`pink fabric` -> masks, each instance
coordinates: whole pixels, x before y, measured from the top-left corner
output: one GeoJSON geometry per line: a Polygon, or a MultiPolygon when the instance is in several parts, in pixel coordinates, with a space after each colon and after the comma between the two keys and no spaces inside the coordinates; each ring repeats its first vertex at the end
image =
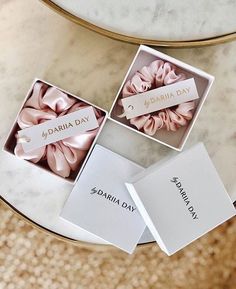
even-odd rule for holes
{"type": "MultiPolygon", "coordinates": [[[[152,62],[149,66],[144,66],[141,70],[137,71],[131,79],[126,82],[123,88],[122,93],[123,98],[133,95],[137,94],[142,93],[148,90],[175,83],[186,79],[186,75],[178,70],[173,64],[161,60],[157,60],[152,62]]],[[[195,100],[189,102],[183,103],[176,106],[161,110],[150,114],[137,117],[130,119],[130,123],[138,129],[142,131],[151,136],[155,134],[158,130],[163,128],[169,131],[176,131],[179,127],[184,126],[191,120],[193,116],[193,112],[196,106],[195,100]]],[[[122,106],[122,102],[120,101],[117,103],[122,106]]]]}
{"type": "MultiPolygon", "coordinates": [[[[14,152],[17,156],[35,163],[46,160],[49,167],[53,172],[65,178],[70,176],[71,172],[78,170],[84,159],[99,129],[99,128],[87,132],[78,134],[72,137],[53,143],[32,151],[25,153],[21,144],[16,134],[17,143],[14,152]]],[[[20,113],[17,121],[20,129],[22,129],[36,125],[44,122],[89,106],[85,103],[69,96],[63,92],[54,87],[50,87],[43,83],[38,81],[34,86],[32,94],[26,102],[24,107],[20,113]]],[[[100,125],[104,118],[103,114],[100,110],[93,108],[99,124],[100,125]]]]}

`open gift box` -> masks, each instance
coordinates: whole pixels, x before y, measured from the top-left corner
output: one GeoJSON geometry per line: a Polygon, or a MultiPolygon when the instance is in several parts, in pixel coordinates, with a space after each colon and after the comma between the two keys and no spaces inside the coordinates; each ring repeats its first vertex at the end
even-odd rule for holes
{"type": "MultiPolygon", "coordinates": [[[[214,80],[214,77],[196,68],[176,59],[151,48],[141,45],[137,52],[120,88],[113,104],[109,115],[111,119],[122,125],[143,135],[176,150],[181,151],[191,131],[214,80]],[[173,84],[173,88],[187,80],[192,79],[199,98],[191,102],[185,102],[184,111],[181,116],[180,109],[177,105],[169,107],[150,113],[144,113],[135,118],[127,119],[124,113],[124,108],[123,101],[135,95],[142,97],[145,93],[150,92],[155,89],[157,93],[162,89],[161,96],[166,95],[165,90],[168,91],[173,84]],[[189,104],[194,104],[190,111],[185,111],[189,108],[189,104]],[[172,122],[172,116],[176,119],[172,122]]],[[[129,107],[133,103],[130,101],[129,107]]],[[[139,101],[137,96],[136,102],[139,101]]],[[[155,96],[155,91],[152,95],[155,96]]]]}
{"type": "Polygon", "coordinates": [[[5,151],[15,155],[50,172],[55,174],[71,182],[76,182],[85,163],[107,118],[107,112],[88,102],[49,83],[39,79],[35,79],[30,89],[25,98],[8,136],[3,148],[5,151]]]}
{"type": "MultiPolygon", "coordinates": [[[[131,254],[147,226],[162,249],[169,255],[174,253],[234,215],[235,210],[217,174],[202,143],[166,162],[161,162],[146,169],[135,163],[95,143],[107,119],[107,112],[96,106],[43,80],[35,79],[21,107],[4,146],[5,151],[75,184],[73,189],[61,212],[61,219],[66,223],[70,223],[118,247],[131,254]],[[196,177],[201,176],[201,181],[196,181],[196,177]]],[[[140,46],[121,86],[111,109],[109,119],[158,142],[180,151],[183,147],[206,98],[214,79],[211,75],[148,47],[140,46]],[[165,119],[155,115],[157,109],[139,116],[146,121],[148,116],[159,121],[159,126],[153,135],[145,133],[144,126],[146,122],[138,129],[124,113],[124,86],[130,94],[125,96],[126,100],[136,96],[136,101],[148,92],[154,93],[154,105],[159,104],[155,92],[165,91],[160,95],[171,95],[171,89],[183,90],[187,82],[191,89],[185,90],[188,97],[176,103],[174,97],[162,97],[168,105],[159,109],[162,114],[173,108],[178,121],[182,116],[182,124],[172,122],[170,117],[165,119]],[[155,83],[164,84],[155,86],[147,77],[152,76],[149,69],[154,64],[162,72],[159,79],[155,73],[155,83]],[[130,81],[138,73],[143,91],[134,92],[130,81]],[[189,113],[181,116],[178,109],[182,104],[193,105],[189,113]],[[165,72],[169,76],[168,80],[161,75],[165,72]],[[140,76],[144,70],[149,73],[140,76]]]]}

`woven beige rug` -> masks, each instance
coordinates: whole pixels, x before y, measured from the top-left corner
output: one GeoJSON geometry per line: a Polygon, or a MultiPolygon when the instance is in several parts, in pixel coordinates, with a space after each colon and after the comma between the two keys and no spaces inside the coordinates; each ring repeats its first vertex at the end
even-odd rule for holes
{"type": "Polygon", "coordinates": [[[89,249],[77,246],[60,241],[34,228],[18,217],[7,207],[0,202],[0,289],[36,289],[41,288],[50,289],[63,288],[78,289],[108,288],[129,289],[133,288],[190,289],[236,289],[236,218],[222,225],[172,257],[165,256],[155,243],[138,248],[132,256],[115,249],[99,250],[98,246],[89,249]]]}

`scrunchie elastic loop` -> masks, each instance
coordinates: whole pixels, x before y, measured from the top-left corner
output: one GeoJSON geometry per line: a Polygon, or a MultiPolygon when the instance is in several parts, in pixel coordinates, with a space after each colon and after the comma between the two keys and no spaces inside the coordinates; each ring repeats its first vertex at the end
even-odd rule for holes
{"type": "MultiPolygon", "coordinates": [[[[34,163],[37,163],[41,161],[46,160],[49,168],[56,174],[65,178],[70,176],[71,172],[78,170],[88,151],[97,133],[99,128],[87,132],[78,134],[72,137],[56,142],[26,153],[23,151],[22,143],[28,141],[28,138],[20,137],[17,133],[16,136],[17,143],[14,151],[15,155],[22,159],[28,160],[34,163]]],[[[32,94],[26,102],[22,110],[19,115],[17,122],[20,128],[22,129],[36,125],[44,122],[89,106],[85,103],[69,96],[65,93],[54,87],[50,87],[42,82],[36,82],[34,86],[32,94]]],[[[99,127],[102,122],[104,117],[101,111],[93,107],[95,115],[98,121],[99,127]]]]}
{"type": "MultiPolygon", "coordinates": [[[[171,63],[160,60],[157,60],[152,62],[149,66],[145,66],[135,73],[133,77],[126,82],[122,90],[122,98],[128,97],[134,95],[145,92],[152,89],[186,80],[186,76],[183,72],[179,72],[177,68],[171,63]]],[[[164,109],[145,115],[129,119],[131,125],[151,136],[153,136],[157,131],[161,129],[165,129],[168,131],[176,131],[179,127],[184,126],[192,119],[194,110],[196,106],[196,101],[190,101],[168,108],[164,109]]],[[[126,116],[125,112],[124,112],[117,116],[122,118],[126,116]]],[[[120,101],[119,99],[118,104],[123,107],[121,99],[120,101]]]]}

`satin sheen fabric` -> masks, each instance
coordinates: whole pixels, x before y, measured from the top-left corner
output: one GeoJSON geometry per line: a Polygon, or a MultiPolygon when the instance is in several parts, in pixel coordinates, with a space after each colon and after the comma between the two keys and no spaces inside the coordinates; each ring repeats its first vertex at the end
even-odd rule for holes
{"type": "MultiPolygon", "coordinates": [[[[163,86],[175,83],[186,79],[186,75],[182,72],[178,72],[176,67],[172,64],[161,60],[157,60],[152,62],[149,66],[144,66],[141,70],[137,71],[131,79],[126,82],[123,88],[122,93],[123,98],[142,93],[151,89],[157,88],[163,86]]],[[[151,136],[155,134],[158,130],[164,128],[169,131],[176,131],[179,127],[184,126],[191,120],[193,116],[193,112],[196,106],[196,102],[194,101],[182,103],[177,106],[165,109],[152,113],[145,115],[140,116],[130,119],[130,124],[134,125],[138,130],[143,131],[147,134],[151,136]]],[[[117,102],[122,106],[122,101],[117,102]]]]}
{"type": "MultiPolygon", "coordinates": [[[[70,137],[34,150],[29,152],[25,153],[23,149],[22,144],[17,134],[16,135],[17,143],[14,151],[15,155],[22,159],[28,160],[34,163],[46,160],[49,167],[55,174],[65,178],[70,176],[71,172],[79,169],[99,129],[99,128],[70,137]]],[[[21,130],[61,116],[89,106],[89,105],[72,97],[69,96],[65,93],[54,87],[49,87],[48,85],[38,81],[35,83],[32,94],[25,104],[19,115],[17,122],[21,130]]],[[[104,119],[104,115],[99,109],[93,108],[99,124],[100,125],[104,119]]]]}

